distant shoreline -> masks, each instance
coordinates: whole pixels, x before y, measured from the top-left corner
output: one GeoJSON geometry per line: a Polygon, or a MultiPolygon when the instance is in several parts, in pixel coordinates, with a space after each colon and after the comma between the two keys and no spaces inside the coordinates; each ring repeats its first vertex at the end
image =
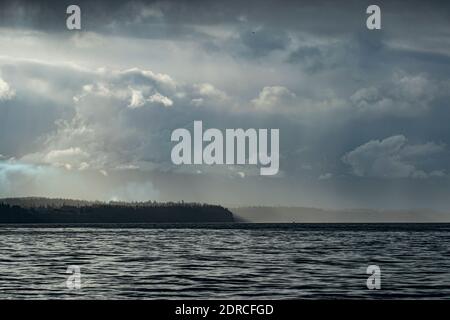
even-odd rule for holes
{"type": "Polygon", "coordinates": [[[0,224],[30,225],[35,224],[58,224],[65,225],[76,224],[80,225],[93,224],[119,224],[123,225],[138,224],[200,224],[216,223],[239,224],[369,224],[405,224],[412,223],[427,224],[431,223],[440,224],[450,223],[450,214],[426,209],[420,210],[388,210],[358,209],[336,210],[302,207],[283,207],[255,206],[241,207],[229,209],[219,205],[178,202],[169,202],[161,203],[153,201],[141,202],[106,202],[65,199],[54,199],[32,197],[28,198],[10,198],[0,199],[0,224]]]}
{"type": "Polygon", "coordinates": [[[158,223],[226,223],[235,222],[233,215],[229,210],[221,206],[195,203],[158,203],[154,202],[132,203],[106,203],[59,199],[31,198],[13,198],[9,199],[0,199],[0,224],[71,224],[95,224],[158,223]]]}
{"type": "Polygon", "coordinates": [[[79,229],[87,230],[92,229],[97,230],[106,229],[115,230],[122,229],[126,230],[130,229],[166,230],[189,229],[193,230],[197,229],[204,230],[262,230],[270,232],[273,231],[282,231],[317,232],[362,232],[378,232],[382,231],[395,232],[423,232],[446,231],[450,231],[450,223],[244,223],[240,222],[218,223],[204,223],[201,222],[197,223],[64,223],[50,223],[45,224],[27,223],[26,224],[0,223],[0,231],[11,229],[49,229],[53,230],[60,229],[65,233],[69,229],[81,230],[79,229]]]}

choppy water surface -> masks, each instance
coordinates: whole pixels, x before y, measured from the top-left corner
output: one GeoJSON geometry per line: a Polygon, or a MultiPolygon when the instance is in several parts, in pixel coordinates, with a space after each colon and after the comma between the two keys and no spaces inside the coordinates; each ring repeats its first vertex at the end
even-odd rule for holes
{"type": "Polygon", "coordinates": [[[212,226],[136,225],[134,226],[93,226],[86,228],[65,226],[53,227],[0,227],[0,298],[55,299],[63,298],[102,299],[204,298],[212,299],[253,298],[259,299],[326,298],[450,298],[450,225],[218,225],[212,226]],[[381,291],[368,290],[366,286],[366,267],[376,263],[381,269],[381,291]],[[68,265],[78,265],[81,269],[82,289],[69,291],[66,286],[68,265]]]}

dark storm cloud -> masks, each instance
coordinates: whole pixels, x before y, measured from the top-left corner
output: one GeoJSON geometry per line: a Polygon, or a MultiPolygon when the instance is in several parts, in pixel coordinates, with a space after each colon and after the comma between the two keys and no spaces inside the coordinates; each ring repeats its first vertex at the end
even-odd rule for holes
{"type": "MultiPolygon", "coordinates": [[[[283,48],[288,40],[284,32],[307,33],[325,37],[336,37],[352,33],[365,27],[365,10],[371,1],[347,1],[337,4],[331,1],[229,1],[91,1],[80,0],[75,2],[82,8],[83,30],[134,37],[140,37],[154,39],[182,38],[199,40],[203,38],[208,39],[204,32],[199,32],[194,26],[241,25],[248,29],[241,32],[242,41],[255,49],[268,47],[283,48]],[[250,30],[265,26],[268,32],[254,33],[250,30]]],[[[394,29],[396,34],[410,34],[411,27],[418,27],[414,36],[420,39],[420,35],[432,32],[441,24],[450,19],[450,3],[443,1],[408,1],[390,1],[382,4],[383,10],[383,26],[387,29],[394,29]]],[[[46,31],[65,32],[65,9],[74,1],[49,1],[14,0],[0,2],[0,25],[6,27],[19,27],[46,31]]]]}
{"type": "Polygon", "coordinates": [[[239,34],[239,38],[242,43],[249,52],[243,51],[244,56],[247,52],[251,56],[264,56],[275,50],[283,50],[287,49],[291,41],[290,37],[286,33],[285,31],[267,30],[263,28],[255,30],[250,29],[244,30],[239,34]]]}
{"type": "MultiPolygon", "coordinates": [[[[36,27],[58,28],[58,21],[66,21],[59,16],[62,9],[64,15],[65,9],[72,4],[76,4],[85,9],[85,17],[92,26],[100,26],[113,21],[124,24],[131,21],[144,22],[153,18],[163,19],[172,24],[201,24],[212,25],[224,23],[234,23],[245,20],[260,23],[279,26],[285,29],[305,30],[319,32],[333,28],[335,32],[353,30],[358,25],[364,24],[359,20],[341,19],[351,17],[360,12],[361,8],[365,9],[372,2],[354,0],[344,1],[339,4],[327,0],[311,1],[281,1],[275,0],[262,2],[258,0],[247,1],[243,2],[238,0],[224,1],[199,0],[189,1],[150,1],[146,0],[130,1],[111,0],[95,1],[81,0],[77,1],[57,0],[43,0],[39,1],[25,0],[2,1],[0,8],[2,12],[2,23],[6,25],[29,25],[34,23],[36,27]],[[142,12],[144,8],[154,10],[149,12],[142,12]],[[141,19],[136,19],[137,13],[141,13],[141,19]]],[[[429,24],[424,29],[430,30],[432,25],[440,22],[429,18],[444,18],[449,16],[449,3],[445,1],[405,1],[393,1],[379,2],[388,14],[386,18],[389,23],[394,22],[396,17],[416,18],[416,21],[404,21],[411,25],[425,21],[429,24]]]]}
{"type": "MultiPolygon", "coordinates": [[[[422,1],[390,1],[382,4],[383,30],[375,33],[365,30],[366,7],[372,2],[354,0],[337,4],[331,1],[137,1],[77,1],[82,10],[82,31],[133,38],[192,41],[202,45],[204,49],[225,50],[234,57],[248,59],[262,57],[274,51],[285,51],[287,62],[301,64],[305,71],[314,72],[344,64],[355,63],[375,67],[389,59],[403,62],[405,55],[386,46],[386,41],[395,42],[399,40],[409,41],[412,47],[396,49],[409,51],[408,58],[426,63],[431,59],[445,64],[449,57],[448,32],[440,28],[450,20],[450,6],[447,2],[433,1],[426,2],[422,1]],[[225,38],[214,33],[214,28],[230,31],[225,38]],[[443,43],[446,54],[441,53],[435,43],[443,43]],[[322,42],[311,41],[311,37],[322,42]]],[[[37,1],[17,0],[0,3],[0,25],[6,27],[69,34],[65,27],[66,9],[72,1],[37,1]]]]}

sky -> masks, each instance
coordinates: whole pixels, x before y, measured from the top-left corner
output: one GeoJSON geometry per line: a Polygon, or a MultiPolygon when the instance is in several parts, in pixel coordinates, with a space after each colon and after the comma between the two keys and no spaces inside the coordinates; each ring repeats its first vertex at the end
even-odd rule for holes
{"type": "Polygon", "coordinates": [[[66,9],[73,1],[7,1],[0,3],[0,197],[38,196],[110,201],[180,200],[236,205],[265,205],[308,206],[324,208],[430,209],[450,211],[450,105],[450,3],[435,1],[378,1],[381,11],[381,30],[368,30],[366,9],[372,2],[362,1],[133,1],[76,1],[81,9],[82,30],[66,30],[66,9]],[[170,155],[174,143],[170,139],[172,131],[178,128],[192,129],[194,120],[202,120],[204,128],[276,128],[280,130],[280,170],[276,176],[261,176],[255,165],[173,165],[170,155]]]}

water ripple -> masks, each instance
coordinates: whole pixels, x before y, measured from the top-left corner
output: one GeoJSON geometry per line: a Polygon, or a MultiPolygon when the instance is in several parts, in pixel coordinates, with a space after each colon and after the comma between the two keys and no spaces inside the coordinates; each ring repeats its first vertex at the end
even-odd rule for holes
{"type": "Polygon", "coordinates": [[[30,228],[0,227],[0,299],[20,298],[25,299],[114,299],[195,298],[237,299],[348,298],[427,298],[442,299],[450,297],[450,228],[406,226],[399,227],[373,226],[346,227],[288,226],[263,228],[259,226],[210,228],[183,227],[144,227],[86,228],[64,227],[52,228],[34,227],[30,228]],[[382,271],[382,290],[374,291],[366,289],[366,267],[371,264],[378,264],[382,271]],[[79,265],[82,273],[82,290],[70,290],[65,287],[67,265],[79,265]]]}

